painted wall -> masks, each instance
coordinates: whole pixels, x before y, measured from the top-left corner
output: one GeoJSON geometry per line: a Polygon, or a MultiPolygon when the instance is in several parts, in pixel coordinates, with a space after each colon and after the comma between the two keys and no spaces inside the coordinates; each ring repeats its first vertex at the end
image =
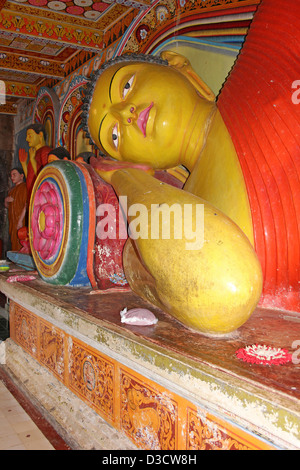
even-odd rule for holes
{"type": "Polygon", "coordinates": [[[0,243],[0,254],[2,259],[5,253],[9,248],[8,221],[7,210],[4,206],[4,200],[8,193],[9,188],[11,187],[11,183],[9,179],[9,174],[10,170],[13,166],[14,131],[14,120],[12,115],[0,115],[0,239],[3,243],[0,243]]]}
{"type": "Polygon", "coordinates": [[[154,55],[158,55],[165,50],[171,50],[187,57],[190,61],[194,69],[203,80],[213,91],[217,96],[221,89],[229,73],[233,66],[240,49],[241,44],[229,46],[225,43],[221,42],[217,43],[212,40],[201,40],[184,36],[180,36],[164,43],[154,51],[154,55]]]}

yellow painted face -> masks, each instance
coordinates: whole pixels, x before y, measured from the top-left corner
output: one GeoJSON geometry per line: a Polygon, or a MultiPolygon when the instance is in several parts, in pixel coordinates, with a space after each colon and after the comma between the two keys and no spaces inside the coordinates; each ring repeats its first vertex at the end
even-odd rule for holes
{"type": "Polygon", "coordinates": [[[27,130],[26,139],[27,143],[28,141],[29,147],[33,147],[36,148],[39,144],[40,146],[40,139],[41,141],[40,135],[36,133],[33,129],[29,129],[27,130]]]}
{"type": "Polygon", "coordinates": [[[199,97],[195,89],[181,73],[171,67],[156,64],[130,63],[116,64],[105,70],[97,81],[91,103],[88,122],[89,131],[96,144],[107,154],[116,159],[137,163],[146,163],[154,168],[164,168],[173,167],[179,164],[182,144],[196,103],[199,97]]]}

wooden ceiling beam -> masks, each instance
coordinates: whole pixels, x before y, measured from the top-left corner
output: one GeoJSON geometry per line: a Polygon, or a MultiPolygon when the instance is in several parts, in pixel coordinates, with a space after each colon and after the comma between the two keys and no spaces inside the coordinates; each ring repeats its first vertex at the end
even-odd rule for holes
{"type": "Polygon", "coordinates": [[[4,6],[6,2],[6,0],[0,0],[0,12],[4,6]]]}
{"type": "Polygon", "coordinates": [[[20,82],[10,81],[4,80],[5,86],[5,93],[6,97],[22,98],[31,99],[35,99],[37,95],[39,88],[37,85],[20,82]]]}
{"type": "Polygon", "coordinates": [[[65,75],[63,65],[57,61],[41,59],[23,54],[16,54],[4,52],[0,52],[0,70],[4,70],[34,74],[38,75],[36,76],[50,77],[62,79],[65,75]]]}
{"type": "Polygon", "coordinates": [[[17,113],[17,104],[8,102],[4,104],[0,104],[0,114],[9,114],[16,115],[17,113]]]}
{"type": "Polygon", "coordinates": [[[40,17],[29,16],[10,11],[3,9],[0,13],[0,31],[8,33],[12,33],[31,38],[44,39],[65,45],[73,45],[73,46],[94,51],[98,51],[102,49],[103,43],[103,33],[97,29],[93,29],[65,23],[60,24],[57,20],[47,19],[40,17]]]}

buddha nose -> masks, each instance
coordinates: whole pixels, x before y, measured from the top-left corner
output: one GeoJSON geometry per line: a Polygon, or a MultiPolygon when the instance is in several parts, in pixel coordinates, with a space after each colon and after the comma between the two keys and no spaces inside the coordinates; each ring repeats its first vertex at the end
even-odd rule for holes
{"type": "Polygon", "coordinates": [[[119,113],[124,124],[130,124],[137,119],[136,107],[133,104],[129,103],[122,106],[121,105],[117,111],[119,113]]]}
{"type": "Polygon", "coordinates": [[[127,117],[127,122],[130,123],[131,123],[133,119],[136,119],[136,115],[134,106],[131,106],[129,110],[130,114],[128,118],[127,117]]]}

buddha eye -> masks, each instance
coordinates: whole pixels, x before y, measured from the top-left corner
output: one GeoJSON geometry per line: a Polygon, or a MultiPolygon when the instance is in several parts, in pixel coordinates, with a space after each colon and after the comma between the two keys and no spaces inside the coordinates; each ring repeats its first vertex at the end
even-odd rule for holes
{"type": "Polygon", "coordinates": [[[118,134],[118,126],[116,123],[112,131],[112,137],[113,143],[116,149],[118,148],[119,141],[118,134]]]}
{"type": "Polygon", "coordinates": [[[125,98],[132,85],[134,78],[134,74],[126,83],[123,89],[123,99],[125,98]]]}

